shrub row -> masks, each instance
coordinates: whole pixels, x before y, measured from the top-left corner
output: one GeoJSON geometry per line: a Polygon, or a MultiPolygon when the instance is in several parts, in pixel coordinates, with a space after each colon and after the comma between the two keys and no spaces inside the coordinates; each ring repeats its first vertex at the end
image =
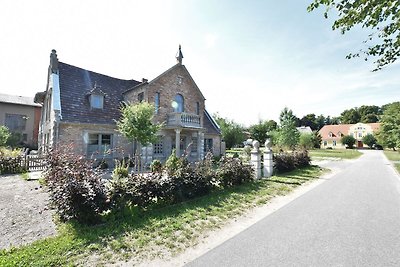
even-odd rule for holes
{"type": "Polygon", "coordinates": [[[0,156],[0,174],[11,174],[22,173],[27,171],[25,166],[23,157],[20,156],[16,157],[4,157],[0,156]]]}
{"type": "Polygon", "coordinates": [[[304,166],[309,166],[311,160],[308,154],[308,150],[300,150],[302,151],[284,152],[279,153],[273,155],[274,161],[274,168],[276,171],[281,173],[293,170],[297,168],[306,167],[304,166]]]}
{"type": "Polygon", "coordinates": [[[44,178],[48,186],[50,197],[50,202],[54,207],[61,220],[66,221],[74,219],[82,223],[91,224],[99,222],[101,213],[109,209],[118,209],[128,205],[144,208],[157,204],[173,204],[204,195],[216,188],[222,188],[234,186],[251,180],[253,172],[251,167],[242,163],[239,159],[227,158],[222,158],[218,161],[213,161],[212,155],[207,155],[205,160],[192,165],[184,158],[178,158],[173,154],[162,167],[159,163],[153,164],[154,172],[143,174],[128,174],[128,165],[124,161],[116,164],[113,174],[113,179],[106,183],[102,182],[100,168],[93,168],[93,162],[69,152],[71,148],[67,146],[50,152],[47,158],[49,168],[45,172],[44,178]]]}

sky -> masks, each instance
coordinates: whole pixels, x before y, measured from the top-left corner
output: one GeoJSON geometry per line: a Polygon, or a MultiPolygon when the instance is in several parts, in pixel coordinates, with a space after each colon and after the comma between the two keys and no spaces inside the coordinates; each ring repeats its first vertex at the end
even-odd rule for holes
{"type": "Polygon", "coordinates": [[[175,0],[150,1],[123,0],[107,1],[103,0],[35,1],[0,1],[0,93],[34,97],[35,93],[46,89],[47,71],[51,49],[56,49],[59,61],[121,79],[153,79],[176,63],[175,55],[181,43],[184,57],[183,62],[206,98],[206,107],[210,114],[216,113],[246,126],[256,123],[260,120],[278,119],[280,111],[285,107],[292,109],[295,115],[300,118],[309,113],[337,116],[344,110],[363,105],[381,105],[400,100],[400,64],[396,63],[377,72],[373,72],[374,62],[360,59],[347,60],[345,56],[362,48],[369,31],[358,27],[344,35],[331,29],[334,16],[324,20],[323,9],[308,13],[306,8],[312,0],[247,1],[175,0]]]}

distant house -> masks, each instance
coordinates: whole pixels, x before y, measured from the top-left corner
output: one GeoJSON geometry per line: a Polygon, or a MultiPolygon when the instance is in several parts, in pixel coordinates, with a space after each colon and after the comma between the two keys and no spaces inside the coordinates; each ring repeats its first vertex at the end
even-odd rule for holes
{"type": "Polygon", "coordinates": [[[301,134],[311,134],[313,133],[312,129],[308,126],[302,126],[300,127],[296,127],[296,128],[300,133],[301,134]]]}
{"type": "Polygon", "coordinates": [[[0,94],[0,125],[5,125],[12,133],[17,134],[20,140],[17,141],[18,143],[35,148],[37,147],[38,137],[39,121],[40,123],[41,105],[34,102],[33,97],[19,96],[14,95],[0,94]]]}
{"type": "Polygon", "coordinates": [[[326,125],[321,128],[319,132],[322,138],[322,143],[321,147],[324,148],[328,147],[337,148],[345,148],[341,142],[341,138],[346,135],[352,135],[356,140],[356,147],[360,148],[364,147],[362,139],[366,134],[372,134],[376,133],[379,129],[381,123],[358,123],[356,124],[348,124],[330,125],[326,125]]]}
{"type": "Polygon", "coordinates": [[[48,84],[45,92],[40,92],[36,94],[35,100],[43,105],[39,136],[39,145],[42,151],[59,143],[74,143],[76,152],[91,157],[111,159],[132,155],[139,144],[131,144],[116,130],[116,122],[120,117],[120,107],[122,102],[135,104],[144,101],[154,104],[155,108],[154,123],[164,123],[159,133],[159,142],[142,148],[142,154],[146,156],[146,160],[158,159],[164,162],[174,149],[179,156],[186,151],[190,161],[195,161],[203,158],[206,151],[211,151],[215,156],[224,153],[220,130],[217,124],[205,109],[205,98],[188,71],[182,63],[183,56],[179,46],[176,64],[157,77],[150,81],[143,78],[141,82],[134,80],[123,80],[80,68],[58,61],[55,49],[50,56],[50,64],[48,72],[48,84]]]}

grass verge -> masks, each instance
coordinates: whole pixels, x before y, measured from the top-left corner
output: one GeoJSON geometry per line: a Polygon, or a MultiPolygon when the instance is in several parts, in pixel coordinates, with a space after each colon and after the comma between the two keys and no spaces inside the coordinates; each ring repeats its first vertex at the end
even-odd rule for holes
{"type": "Polygon", "coordinates": [[[356,150],[348,149],[317,149],[313,150],[309,150],[309,154],[310,156],[313,160],[323,158],[329,158],[348,159],[355,159],[361,156],[363,154],[362,153],[356,150]]]}
{"type": "Polygon", "coordinates": [[[324,171],[316,165],[302,169],[241,185],[231,189],[220,190],[206,196],[175,205],[164,207],[157,207],[147,210],[140,210],[136,208],[128,209],[114,213],[105,215],[103,224],[92,226],[84,226],[74,223],[59,223],[59,232],[58,236],[40,240],[28,245],[8,250],[0,250],[0,266],[58,266],[91,265],[99,266],[118,261],[130,260],[130,264],[136,263],[157,258],[166,258],[176,255],[189,247],[197,244],[201,238],[211,230],[222,227],[229,220],[239,216],[253,207],[267,203],[273,197],[287,194],[295,188],[303,184],[318,178],[324,171]]]}
{"type": "Polygon", "coordinates": [[[387,158],[392,161],[400,161],[400,153],[399,151],[395,151],[385,150],[384,153],[387,158]]]}

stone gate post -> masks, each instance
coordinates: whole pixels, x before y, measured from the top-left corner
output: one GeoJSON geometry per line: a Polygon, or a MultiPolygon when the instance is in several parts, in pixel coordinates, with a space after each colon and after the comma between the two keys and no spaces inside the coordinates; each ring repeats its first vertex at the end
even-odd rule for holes
{"type": "Polygon", "coordinates": [[[272,176],[273,170],[273,153],[271,149],[271,143],[270,139],[267,139],[265,143],[264,159],[263,176],[267,178],[272,176]]]}
{"type": "Polygon", "coordinates": [[[261,177],[261,157],[260,148],[259,150],[260,145],[258,141],[254,140],[256,141],[253,141],[253,148],[250,153],[251,153],[251,156],[250,161],[252,166],[254,170],[254,175],[255,179],[260,179],[261,177]]]}

